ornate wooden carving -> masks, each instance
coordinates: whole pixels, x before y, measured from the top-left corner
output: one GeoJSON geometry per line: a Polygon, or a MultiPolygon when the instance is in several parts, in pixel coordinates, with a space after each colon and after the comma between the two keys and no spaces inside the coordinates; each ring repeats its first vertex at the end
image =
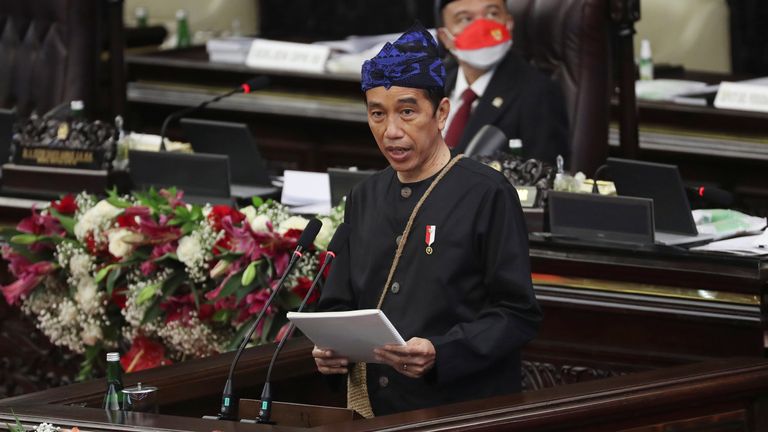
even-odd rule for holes
{"type": "Polygon", "coordinates": [[[560,386],[562,385],[588,381],[616,376],[626,375],[627,372],[614,370],[603,369],[586,366],[572,365],[556,365],[552,363],[532,361],[522,361],[522,387],[524,391],[529,391],[560,386]]]}

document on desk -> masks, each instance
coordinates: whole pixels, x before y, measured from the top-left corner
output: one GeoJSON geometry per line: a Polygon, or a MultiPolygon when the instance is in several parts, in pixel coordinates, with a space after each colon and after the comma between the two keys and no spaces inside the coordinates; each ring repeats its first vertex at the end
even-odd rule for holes
{"type": "Polygon", "coordinates": [[[712,252],[720,252],[743,256],[764,256],[768,255],[768,231],[765,231],[757,235],[738,237],[709,243],[705,245],[689,249],[693,251],[712,252]]]}
{"type": "Polygon", "coordinates": [[[331,206],[330,187],[329,177],[327,173],[308,172],[302,171],[286,170],[284,173],[282,194],[281,195],[281,203],[287,206],[293,206],[292,211],[298,213],[329,214],[331,206]]]}
{"type": "Polygon", "coordinates": [[[293,323],[318,347],[332,350],[340,356],[349,358],[352,362],[361,361],[377,363],[373,352],[375,348],[390,344],[395,345],[406,345],[405,341],[381,310],[375,309],[358,310],[337,312],[288,312],[287,317],[293,323]]]}

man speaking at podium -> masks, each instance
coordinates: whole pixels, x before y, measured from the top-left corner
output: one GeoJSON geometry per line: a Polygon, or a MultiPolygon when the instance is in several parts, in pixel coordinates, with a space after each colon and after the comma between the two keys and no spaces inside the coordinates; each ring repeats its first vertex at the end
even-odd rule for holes
{"type": "Polygon", "coordinates": [[[438,57],[435,40],[419,23],[391,44],[387,44],[376,57],[363,63],[362,78],[370,129],[390,166],[354,188],[346,204],[345,220],[350,226],[349,250],[338,255],[321,298],[319,310],[382,309],[407,342],[406,346],[388,346],[376,351],[380,364],[351,363],[328,350],[316,348],[312,352],[321,374],[348,374],[348,406],[368,417],[520,391],[521,379],[520,348],[535,336],[541,316],[531,284],[526,228],[516,191],[500,173],[476,161],[458,156],[452,159],[441,133],[451,106],[444,94],[445,69],[438,57]]]}

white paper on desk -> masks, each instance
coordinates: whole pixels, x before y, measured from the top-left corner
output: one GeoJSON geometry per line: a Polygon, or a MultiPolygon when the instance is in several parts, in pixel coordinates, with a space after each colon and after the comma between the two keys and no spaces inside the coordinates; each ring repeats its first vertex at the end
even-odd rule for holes
{"type": "Polygon", "coordinates": [[[696,251],[721,252],[744,256],[761,256],[768,255],[768,230],[762,233],[757,235],[739,237],[713,242],[700,246],[692,248],[689,250],[696,251]]]}
{"type": "Polygon", "coordinates": [[[377,363],[373,352],[375,348],[390,344],[405,345],[405,341],[381,310],[375,309],[365,309],[360,310],[337,312],[315,312],[306,313],[288,312],[287,317],[292,322],[316,345],[321,348],[333,350],[338,356],[345,357],[354,362],[361,361],[377,363]]]}
{"type": "Polygon", "coordinates": [[[322,173],[302,171],[286,170],[284,173],[283,186],[281,198],[282,204],[290,206],[304,206],[322,204],[326,204],[330,209],[330,185],[328,173],[322,173]]]}

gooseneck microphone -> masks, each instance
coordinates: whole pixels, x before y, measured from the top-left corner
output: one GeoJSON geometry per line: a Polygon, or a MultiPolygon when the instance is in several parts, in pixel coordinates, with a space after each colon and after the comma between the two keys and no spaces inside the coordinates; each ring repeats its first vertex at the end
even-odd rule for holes
{"type": "MultiPolygon", "coordinates": [[[[295,325],[291,323],[287,332],[281,340],[275,350],[268,368],[263,389],[261,396],[261,402],[258,417],[256,422],[262,424],[274,424],[271,420],[271,412],[273,400],[270,381],[273,368],[277,358],[287,340],[291,337],[295,329],[295,325]]],[[[341,223],[338,227],[328,246],[326,258],[296,312],[301,312],[312,295],[326,269],[331,263],[335,259],[337,251],[341,250],[349,237],[349,226],[345,223],[341,223]]]]}
{"type": "Polygon", "coordinates": [[[712,186],[686,186],[686,190],[690,195],[701,199],[708,203],[727,208],[734,204],[734,194],[726,190],[712,186]]]}
{"type": "Polygon", "coordinates": [[[208,105],[216,102],[222,99],[233,95],[239,93],[247,94],[266,87],[270,84],[270,79],[265,76],[256,76],[230,91],[203,102],[196,106],[184,108],[168,115],[165,119],[161,127],[160,136],[160,151],[165,151],[165,138],[167,128],[171,121],[178,119],[196,111],[203,109],[208,105]]]}
{"type": "Polygon", "coordinates": [[[230,366],[227,380],[223,391],[222,400],[220,411],[218,418],[221,420],[226,420],[237,421],[237,413],[238,399],[234,392],[232,382],[235,368],[252,335],[274,299],[284,284],[285,280],[301,257],[303,252],[311,245],[319,232],[322,224],[318,219],[311,219],[300,236],[298,243],[282,276],[277,285],[265,303],[262,309],[244,337],[240,345],[230,366]]]}

